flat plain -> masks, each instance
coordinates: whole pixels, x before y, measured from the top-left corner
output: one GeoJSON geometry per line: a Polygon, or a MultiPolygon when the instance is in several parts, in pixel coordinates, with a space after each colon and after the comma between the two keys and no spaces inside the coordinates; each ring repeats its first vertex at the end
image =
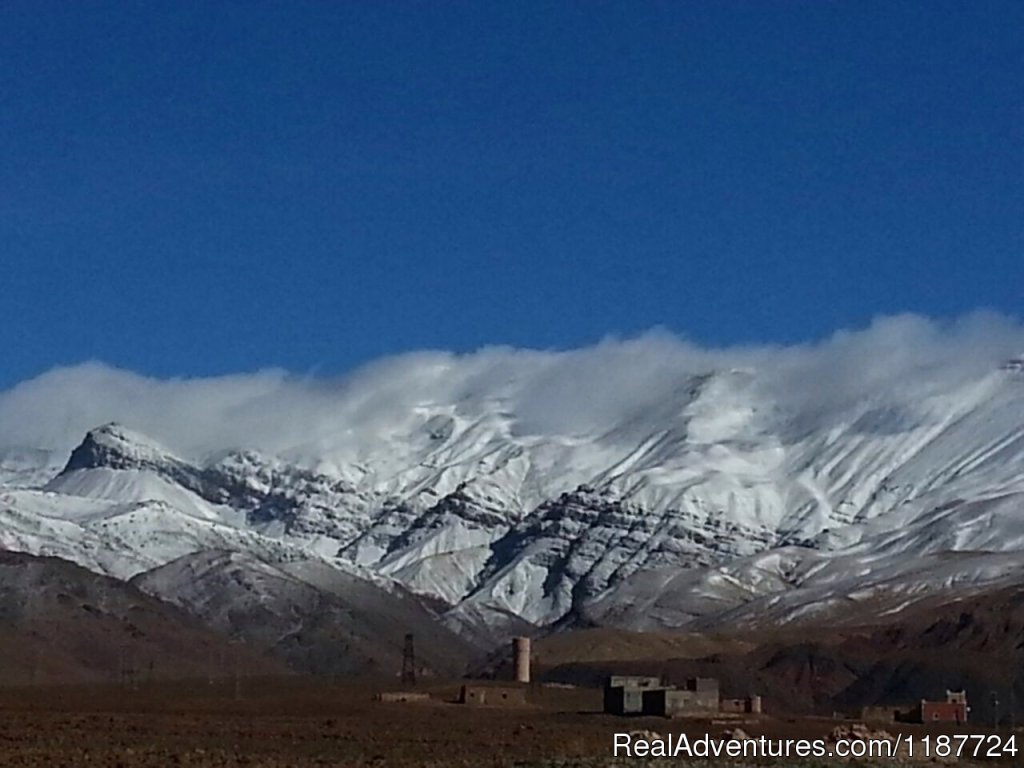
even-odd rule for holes
{"type": "MultiPolygon", "coordinates": [[[[600,690],[533,687],[526,707],[473,707],[455,703],[458,683],[426,685],[417,690],[431,694],[428,702],[392,703],[374,701],[374,694],[397,686],[319,683],[297,678],[232,681],[20,688],[0,689],[0,766],[93,766],[97,768],[163,768],[171,766],[272,768],[322,766],[357,768],[369,766],[472,768],[526,768],[530,766],[685,765],[683,760],[610,759],[615,732],[644,731],[718,737],[736,724],[753,736],[816,738],[825,736],[837,723],[827,718],[771,718],[739,722],[614,717],[600,713],[600,690]]],[[[758,765],[860,765],[856,762],[753,762],[693,761],[697,765],[743,766],[758,765]]],[[[917,736],[942,730],[900,725],[917,736]]],[[[1011,759],[976,764],[1016,764],[1011,759]]]]}

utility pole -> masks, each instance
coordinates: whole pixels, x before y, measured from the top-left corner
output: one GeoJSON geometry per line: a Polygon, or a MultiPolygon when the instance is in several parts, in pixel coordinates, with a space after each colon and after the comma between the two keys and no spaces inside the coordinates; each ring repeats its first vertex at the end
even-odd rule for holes
{"type": "Polygon", "coordinates": [[[414,639],[413,633],[407,633],[404,640],[401,679],[402,685],[415,686],[416,682],[414,639]]]}
{"type": "Polygon", "coordinates": [[[1010,727],[1012,733],[1016,728],[1016,688],[1020,675],[1021,655],[1019,647],[1015,649],[1012,659],[1012,665],[1009,676],[1010,706],[1010,727]]]}
{"type": "Polygon", "coordinates": [[[233,664],[234,677],[234,697],[235,701],[240,701],[242,697],[241,680],[241,663],[239,649],[232,645],[233,649],[234,665],[233,664]]]}
{"type": "Polygon", "coordinates": [[[999,702],[997,692],[993,690],[991,693],[991,698],[993,714],[993,729],[998,729],[999,720],[998,713],[999,702]]]}
{"type": "Polygon", "coordinates": [[[126,646],[121,646],[119,653],[118,661],[119,671],[119,682],[122,687],[128,690],[133,691],[138,690],[138,681],[136,673],[135,658],[131,650],[126,646]]]}

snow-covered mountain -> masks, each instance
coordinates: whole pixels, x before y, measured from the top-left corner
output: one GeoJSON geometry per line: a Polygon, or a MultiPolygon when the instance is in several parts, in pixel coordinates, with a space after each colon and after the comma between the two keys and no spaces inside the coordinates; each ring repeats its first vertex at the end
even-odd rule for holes
{"type": "MultiPolygon", "coordinates": [[[[514,631],[579,621],[654,629],[719,621],[793,620],[880,602],[890,611],[933,589],[980,588],[1018,578],[1024,561],[1024,378],[1017,359],[956,377],[913,376],[838,397],[809,395],[801,401],[780,385],[780,375],[754,366],[658,373],[649,392],[635,392],[587,417],[544,413],[521,393],[544,383],[543,371],[524,378],[513,371],[458,385],[424,385],[421,399],[410,397],[417,384],[459,375],[426,361],[377,384],[394,395],[390,410],[358,388],[339,403],[341,414],[273,451],[225,445],[186,455],[167,449],[158,438],[114,423],[90,429],[54,477],[38,483],[55,455],[51,446],[24,446],[0,463],[6,484],[0,493],[0,542],[5,548],[65,557],[95,571],[126,579],[198,552],[234,552],[274,568],[283,563],[315,562],[386,589],[404,588],[435,601],[449,626],[495,639],[514,631]]],[[[586,400],[589,382],[580,379],[578,398],[586,400]]],[[[606,386],[595,384],[597,398],[610,399],[606,386]]],[[[571,407],[562,392],[550,397],[571,407]]]]}

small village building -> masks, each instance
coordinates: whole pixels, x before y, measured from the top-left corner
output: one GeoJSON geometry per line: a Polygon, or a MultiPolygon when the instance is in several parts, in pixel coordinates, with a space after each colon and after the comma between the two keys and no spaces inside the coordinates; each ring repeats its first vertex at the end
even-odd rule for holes
{"type": "Polygon", "coordinates": [[[402,692],[380,692],[374,697],[378,701],[388,703],[401,703],[422,702],[431,700],[429,694],[421,692],[402,692]]]}
{"type": "Polygon", "coordinates": [[[693,678],[688,680],[683,688],[661,688],[644,690],[642,697],[642,711],[644,715],[671,717],[699,716],[712,714],[719,711],[719,690],[718,681],[713,678],[693,678]]]}
{"type": "Polygon", "coordinates": [[[932,701],[922,700],[920,706],[920,713],[919,722],[924,723],[942,722],[963,724],[967,722],[967,715],[966,706],[960,702],[932,701]]]}
{"type": "Polygon", "coordinates": [[[963,724],[967,722],[969,710],[965,691],[953,691],[947,690],[945,701],[931,701],[922,699],[912,714],[911,720],[921,723],[950,723],[963,724]]]}
{"type": "Polygon", "coordinates": [[[698,716],[714,714],[718,711],[717,700],[712,704],[699,696],[696,691],[673,689],[657,689],[644,691],[642,714],[651,716],[676,717],[698,716]]]}
{"type": "Polygon", "coordinates": [[[902,713],[898,707],[890,706],[866,706],[861,709],[859,719],[869,722],[882,723],[892,723],[901,718],[902,713]]]}
{"type": "Polygon", "coordinates": [[[463,685],[460,692],[459,703],[468,705],[487,706],[525,706],[527,703],[525,687],[509,686],[463,685]]]}
{"type": "Polygon", "coordinates": [[[660,678],[648,676],[635,676],[613,675],[607,679],[604,691],[604,712],[621,715],[632,714],[642,714],[644,705],[643,698],[645,692],[663,689],[660,678]]]}
{"type": "Polygon", "coordinates": [[[762,698],[756,695],[732,699],[720,699],[719,681],[715,678],[690,678],[680,687],[664,685],[658,677],[615,675],[607,678],[604,693],[604,711],[611,714],[624,715],[637,714],[666,717],[703,717],[715,715],[721,712],[733,714],[760,714],[762,710],[762,698]]]}
{"type": "Polygon", "coordinates": [[[663,687],[661,681],[661,677],[651,676],[619,675],[611,675],[606,682],[606,687],[624,687],[647,688],[663,687]]]}
{"type": "Polygon", "coordinates": [[[719,711],[723,713],[740,715],[745,714],[758,714],[762,713],[762,700],[760,696],[754,695],[741,698],[722,698],[719,705],[719,711]]]}

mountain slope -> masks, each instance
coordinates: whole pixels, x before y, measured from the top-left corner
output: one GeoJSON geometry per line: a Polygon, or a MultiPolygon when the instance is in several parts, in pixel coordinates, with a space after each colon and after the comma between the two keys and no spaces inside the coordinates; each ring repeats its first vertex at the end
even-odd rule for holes
{"type": "Polygon", "coordinates": [[[264,649],[297,670],[335,676],[381,675],[394,676],[401,667],[404,634],[413,633],[417,644],[417,668],[420,675],[449,677],[461,675],[475,649],[439,624],[433,615],[413,596],[399,592],[394,594],[317,561],[300,561],[273,566],[240,553],[211,551],[187,556],[135,577],[131,582],[143,591],[173,602],[224,635],[245,641],[250,647],[264,649]]]}
{"type": "Polygon", "coordinates": [[[203,678],[239,674],[284,674],[286,669],[244,644],[232,644],[173,606],[146,595],[123,581],[101,576],[66,561],[12,552],[0,552],[0,638],[5,652],[0,656],[0,682],[6,685],[55,682],[120,681],[140,682],[148,679],[203,678]]]}

